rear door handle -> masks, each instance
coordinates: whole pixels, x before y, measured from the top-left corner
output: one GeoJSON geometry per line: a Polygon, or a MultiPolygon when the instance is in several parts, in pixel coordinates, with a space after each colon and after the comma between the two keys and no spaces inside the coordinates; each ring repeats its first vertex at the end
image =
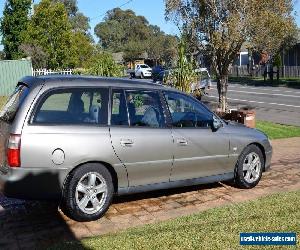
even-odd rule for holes
{"type": "Polygon", "coordinates": [[[187,146],[188,144],[187,140],[184,138],[178,138],[177,140],[177,144],[181,146],[187,146]]]}
{"type": "Polygon", "coordinates": [[[120,142],[121,146],[126,147],[128,147],[129,145],[129,147],[133,145],[134,143],[132,139],[121,139],[120,142]]]}

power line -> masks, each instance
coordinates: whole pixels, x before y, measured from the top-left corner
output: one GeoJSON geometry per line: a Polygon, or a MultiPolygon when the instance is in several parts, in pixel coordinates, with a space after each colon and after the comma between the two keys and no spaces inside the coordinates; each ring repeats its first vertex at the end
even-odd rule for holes
{"type": "MultiPolygon", "coordinates": [[[[114,8],[120,8],[132,2],[134,0],[128,0],[128,1],[121,5],[114,8]]],[[[107,12],[104,13],[98,16],[91,18],[89,19],[92,20],[97,19],[102,17],[105,16],[107,12]]]]}

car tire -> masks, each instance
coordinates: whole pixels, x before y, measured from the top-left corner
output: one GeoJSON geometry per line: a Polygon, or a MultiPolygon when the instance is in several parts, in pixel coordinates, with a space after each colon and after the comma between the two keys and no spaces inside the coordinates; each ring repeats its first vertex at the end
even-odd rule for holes
{"type": "Polygon", "coordinates": [[[144,75],[145,74],[141,73],[140,78],[143,79],[144,79],[144,75]]]}
{"type": "Polygon", "coordinates": [[[101,218],[108,209],[112,201],[114,190],[113,182],[111,174],[104,165],[95,163],[90,163],[81,166],[72,171],[67,178],[64,187],[62,200],[60,208],[68,217],[77,221],[92,221],[101,218]]]}
{"type": "Polygon", "coordinates": [[[258,146],[251,144],[244,149],[240,155],[237,162],[235,170],[235,174],[234,181],[235,183],[239,188],[248,189],[255,187],[259,182],[261,178],[263,169],[264,167],[264,158],[262,152],[258,146]]]}

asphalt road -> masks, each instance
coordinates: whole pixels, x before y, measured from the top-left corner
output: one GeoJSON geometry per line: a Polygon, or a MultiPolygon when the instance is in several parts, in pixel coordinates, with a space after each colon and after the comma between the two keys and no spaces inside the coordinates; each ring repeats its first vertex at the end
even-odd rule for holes
{"type": "MultiPolygon", "coordinates": [[[[289,88],[285,87],[275,87],[255,86],[251,86],[236,84],[230,84],[229,82],[228,95],[229,108],[239,108],[245,106],[250,106],[256,109],[256,118],[259,120],[264,120],[279,123],[300,126],[300,89],[289,88]]],[[[204,102],[208,102],[210,106],[217,103],[218,99],[218,95],[216,85],[214,82],[212,88],[209,92],[209,96],[205,96],[204,102]]]]}

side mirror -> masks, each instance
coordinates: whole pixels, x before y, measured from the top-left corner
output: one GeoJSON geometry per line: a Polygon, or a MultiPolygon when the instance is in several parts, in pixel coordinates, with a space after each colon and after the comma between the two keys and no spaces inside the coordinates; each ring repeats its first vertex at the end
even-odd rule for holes
{"type": "Polygon", "coordinates": [[[214,115],[213,116],[213,120],[212,127],[213,131],[216,131],[223,126],[223,124],[221,120],[219,118],[214,115]]]}

